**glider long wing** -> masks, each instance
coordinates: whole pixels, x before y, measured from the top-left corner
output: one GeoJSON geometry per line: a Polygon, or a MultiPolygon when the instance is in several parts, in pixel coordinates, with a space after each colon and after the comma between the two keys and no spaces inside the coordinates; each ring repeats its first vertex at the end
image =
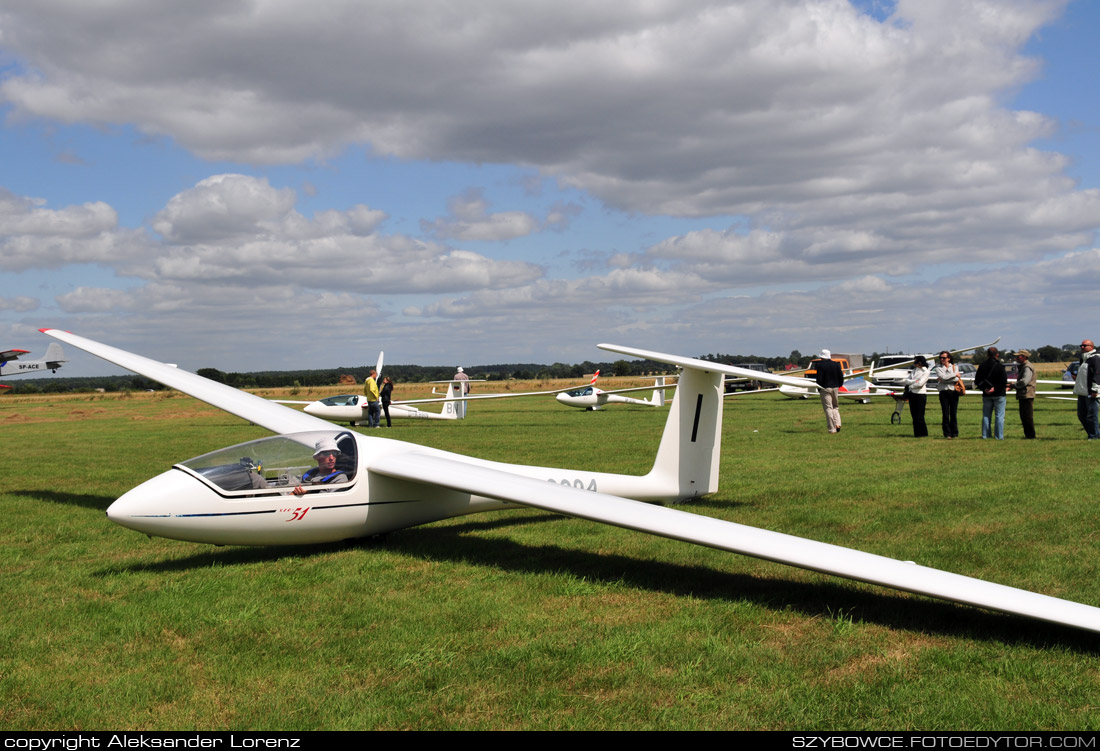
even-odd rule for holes
{"type": "Polygon", "coordinates": [[[817,383],[810,379],[794,377],[748,369],[685,357],[670,355],[663,353],[611,344],[599,344],[598,347],[602,349],[669,364],[697,369],[703,369],[718,373],[777,384],[816,389],[817,383]]]}
{"type": "Polygon", "coordinates": [[[218,383],[170,365],[56,329],[40,329],[43,333],[131,371],[138,373],[267,429],[279,434],[320,430],[333,430],[333,425],[326,421],[223,384],[218,383]]]}
{"type": "Polygon", "coordinates": [[[451,459],[411,451],[377,458],[371,462],[370,471],[409,481],[446,487],[457,491],[507,501],[673,539],[680,540],[856,580],[981,607],[1100,632],[1100,609],[1081,604],[864,552],[591,491],[582,490],[451,459]]]}

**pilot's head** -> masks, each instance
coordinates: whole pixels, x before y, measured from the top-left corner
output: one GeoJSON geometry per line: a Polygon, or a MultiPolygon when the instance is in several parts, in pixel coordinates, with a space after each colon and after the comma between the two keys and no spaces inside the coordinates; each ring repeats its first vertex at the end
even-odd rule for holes
{"type": "Polygon", "coordinates": [[[330,471],[334,469],[337,459],[341,453],[334,439],[330,438],[324,438],[317,442],[316,447],[313,457],[317,462],[320,469],[330,471]]]}

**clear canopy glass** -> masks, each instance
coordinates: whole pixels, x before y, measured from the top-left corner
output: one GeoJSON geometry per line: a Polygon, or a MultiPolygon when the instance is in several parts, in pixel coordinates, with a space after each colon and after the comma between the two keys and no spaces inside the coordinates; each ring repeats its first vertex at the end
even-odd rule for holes
{"type": "Polygon", "coordinates": [[[302,483],[302,474],[318,465],[313,455],[320,444],[330,441],[335,443],[340,452],[337,457],[336,470],[347,476],[349,484],[354,481],[357,465],[357,445],[353,434],[347,431],[317,431],[264,438],[225,448],[182,462],[176,465],[225,492],[258,491],[293,487],[302,483]]]}

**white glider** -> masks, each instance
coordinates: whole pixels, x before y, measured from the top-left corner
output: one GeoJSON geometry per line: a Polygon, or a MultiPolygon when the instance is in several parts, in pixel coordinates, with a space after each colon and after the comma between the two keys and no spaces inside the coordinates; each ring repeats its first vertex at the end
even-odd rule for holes
{"type": "Polygon", "coordinates": [[[557,393],[556,399],[559,403],[572,407],[594,411],[599,410],[607,404],[631,404],[641,406],[661,407],[665,405],[665,388],[675,388],[675,384],[666,384],[666,376],[656,376],[654,386],[625,388],[605,391],[595,386],[600,371],[597,371],[587,386],[557,393]],[[624,393],[653,390],[651,399],[645,400],[622,396],[624,393]]]}
{"type": "MultiPolygon", "coordinates": [[[[391,402],[390,411],[392,418],[408,418],[446,420],[464,419],[465,411],[460,405],[474,401],[531,396],[559,395],[567,391],[578,391],[578,386],[572,386],[553,390],[470,395],[461,395],[465,384],[482,382],[478,379],[462,380],[431,381],[434,384],[448,384],[447,393],[437,398],[431,398],[395,401],[391,402]],[[442,403],[442,411],[437,413],[421,409],[416,405],[442,403]]],[[[367,403],[364,396],[344,394],[310,402],[289,400],[270,400],[277,403],[304,405],[303,412],[328,421],[347,422],[353,426],[367,420],[367,403]]],[[[596,381],[594,376],[588,387],[596,381]]]]}
{"type": "MultiPolygon", "coordinates": [[[[390,403],[390,418],[406,418],[444,420],[452,420],[461,419],[464,415],[456,408],[462,399],[460,382],[452,381],[439,381],[431,383],[449,383],[447,396],[440,399],[394,401],[390,403]],[[414,404],[442,402],[443,406],[439,413],[420,409],[414,404]]],[[[365,395],[342,394],[314,401],[270,400],[277,403],[303,405],[303,411],[310,415],[333,422],[347,422],[353,426],[367,421],[368,407],[365,395]]]]}
{"type": "Polygon", "coordinates": [[[343,431],[322,420],[167,365],[62,331],[44,328],[46,334],[281,434],[227,448],[184,462],[126,493],[107,509],[108,519],[146,534],[206,543],[254,545],[328,542],[377,534],[470,513],[524,505],[858,580],[1009,613],[1100,632],[1100,608],[1000,585],[907,562],[645,503],[677,501],[716,492],[718,485],[724,374],[782,383],[788,379],[699,360],[605,344],[602,349],[680,366],[683,370],[652,470],[643,477],[492,462],[379,437],[343,431]],[[303,491],[300,474],[331,441],[339,446],[341,483],[303,491]]]}

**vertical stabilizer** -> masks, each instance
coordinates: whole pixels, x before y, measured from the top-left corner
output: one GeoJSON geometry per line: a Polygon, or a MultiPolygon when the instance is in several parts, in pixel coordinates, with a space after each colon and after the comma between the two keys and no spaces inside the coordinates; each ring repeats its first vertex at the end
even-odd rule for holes
{"type": "Polygon", "coordinates": [[[671,487],[680,498],[691,498],[717,491],[718,481],[723,405],[723,375],[805,388],[807,380],[696,359],[610,344],[600,344],[598,348],[677,366],[682,368],[676,395],[673,400],[654,466],[646,478],[664,488],[671,487]]]}
{"type": "Polygon", "coordinates": [[[465,400],[458,400],[462,395],[463,388],[461,382],[451,381],[448,385],[446,399],[443,404],[442,415],[449,419],[463,419],[465,416],[465,400]]]}
{"type": "Polygon", "coordinates": [[[62,363],[66,361],[61,345],[57,342],[51,342],[48,346],[45,354],[43,360],[48,368],[55,370],[62,363]]]}
{"type": "Polygon", "coordinates": [[[670,482],[681,499],[693,498],[717,491],[718,485],[723,404],[723,375],[719,373],[685,366],[679,380],[677,394],[672,404],[653,468],[647,477],[663,484],[670,482]]]}
{"type": "Polygon", "coordinates": [[[661,407],[665,406],[666,401],[665,392],[665,388],[666,383],[665,376],[658,376],[655,380],[655,388],[651,398],[650,403],[656,406],[661,407]]]}

